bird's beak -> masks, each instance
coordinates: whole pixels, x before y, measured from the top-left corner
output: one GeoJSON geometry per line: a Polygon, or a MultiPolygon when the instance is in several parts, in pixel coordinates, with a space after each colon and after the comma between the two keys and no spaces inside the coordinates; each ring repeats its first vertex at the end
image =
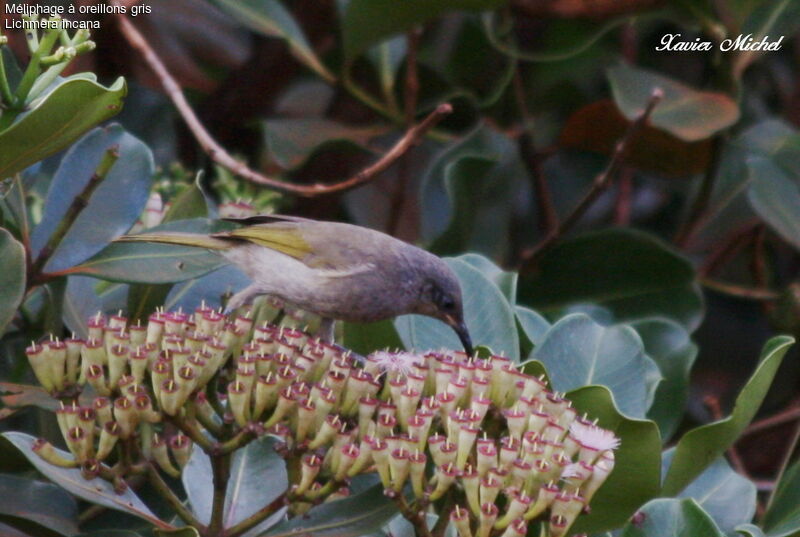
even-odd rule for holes
{"type": "Polygon", "coordinates": [[[454,318],[448,317],[449,324],[454,330],[458,336],[468,356],[472,356],[474,352],[470,335],[464,321],[457,322],[454,318]]]}

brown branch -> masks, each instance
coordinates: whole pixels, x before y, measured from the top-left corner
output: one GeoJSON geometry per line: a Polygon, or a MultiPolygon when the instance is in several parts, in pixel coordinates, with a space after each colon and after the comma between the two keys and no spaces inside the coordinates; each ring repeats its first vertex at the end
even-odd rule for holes
{"type": "Polygon", "coordinates": [[[794,406],[774,415],[755,422],[746,428],[742,434],[742,436],[750,435],[761,431],[770,428],[800,420],[800,406],[794,406]]]}
{"type": "Polygon", "coordinates": [[[201,533],[205,530],[205,526],[197,519],[191,511],[175,494],[163,479],[154,465],[148,462],[147,465],[147,474],[149,483],[156,491],[170,506],[185,523],[198,529],[201,533]]]}
{"type": "MultiPolygon", "coordinates": [[[[420,85],[418,75],[418,53],[422,32],[421,28],[417,27],[407,33],[406,75],[405,80],[404,103],[404,115],[406,127],[411,128],[414,122],[417,108],[420,85]]],[[[391,235],[396,236],[402,212],[406,199],[406,194],[410,177],[410,162],[409,155],[405,155],[400,161],[397,179],[390,201],[389,216],[387,230],[391,235]]]]}
{"type": "Polygon", "coordinates": [[[596,176],[590,189],[578,203],[569,215],[564,219],[556,230],[544,237],[541,242],[531,249],[523,253],[521,271],[529,270],[536,259],[564,234],[578,223],[588,210],[605,190],[609,187],[614,177],[622,167],[632,142],[639,131],[643,128],[656,105],[663,99],[663,91],[659,88],[655,88],[644,110],[628,127],[622,138],[618,142],[605,170],[596,176]]]}
{"type": "MultiPolygon", "coordinates": [[[[423,137],[440,121],[452,112],[452,106],[447,103],[441,104],[420,123],[408,129],[402,137],[382,156],[374,163],[351,177],[340,182],[328,184],[298,185],[261,174],[231,156],[211,135],[193,111],[178,83],[144,37],[125,15],[117,14],[116,18],[121,32],[128,42],[141,56],[160,81],[164,90],[172,101],[198,143],[211,160],[235,174],[253,183],[271,188],[278,191],[306,197],[310,197],[348,191],[372,180],[379,174],[388,168],[412,147],[418,144],[423,137]]],[[[119,0],[113,0],[117,5],[119,0]]]]}
{"type": "Polygon", "coordinates": [[[542,233],[549,234],[555,231],[558,227],[559,223],[552,197],[543,169],[543,156],[536,149],[533,134],[534,125],[532,115],[526,103],[521,76],[517,65],[513,79],[514,94],[517,105],[523,120],[523,127],[522,132],[518,139],[518,148],[523,162],[532,181],[537,203],[537,213],[539,229],[542,233]]]}
{"type": "Polygon", "coordinates": [[[770,290],[745,287],[720,281],[705,277],[699,277],[700,282],[703,286],[723,294],[750,300],[763,301],[773,301],[780,299],[780,294],[770,290]]]}
{"type": "MultiPolygon", "coordinates": [[[[735,444],[732,444],[727,452],[733,466],[738,473],[749,478],[750,474],[747,470],[735,444]]],[[[712,395],[708,395],[703,400],[703,402],[716,422],[724,418],[718,397],[712,395]]]]}
{"type": "Polygon", "coordinates": [[[758,226],[759,222],[755,220],[731,231],[707,256],[704,262],[698,271],[701,276],[708,277],[715,273],[723,266],[732,260],[740,251],[745,245],[754,228],[758,226]]]}
{"type": "Polygon", "coordinates": [[[692,203],[686,220],[680,228],[674,239],[675,244],[683,248],[687,247],[695,235],[705,224],[708,220],[709,206],[715,185],[721,160],[724,141],[721,135],[717,135],[712,139],[711,154],[711,161],[704,175],[696,196],[692,203]]]}
{"type": "Polygon", "coordinates": [[[225,530],[225,537],[237,537],[251,529],[273,514],[282,507],[287,504],[287,498],[285,494],[281,494],[278,498],[241,521],[225,530]]]}

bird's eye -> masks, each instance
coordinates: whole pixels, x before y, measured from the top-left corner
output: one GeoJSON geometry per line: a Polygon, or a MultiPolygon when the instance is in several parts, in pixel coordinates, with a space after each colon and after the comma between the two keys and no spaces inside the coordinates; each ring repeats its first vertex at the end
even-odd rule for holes
{"type": "Polygon", "coordinates": [[[445,296],[441,298],[440,307],[446,311],[450,311],[454,310],[455,306],[455,302],[454,301],[451,297],[445,296]]]}

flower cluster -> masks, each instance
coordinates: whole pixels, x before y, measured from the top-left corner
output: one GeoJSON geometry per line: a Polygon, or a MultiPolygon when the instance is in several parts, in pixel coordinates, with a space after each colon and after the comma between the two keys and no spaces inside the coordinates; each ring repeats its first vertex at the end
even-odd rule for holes
{"type": "Polygon", "coordinates": [[[75,392],[74,387],[89,384],[94,395],[90,406],[81,406],[74,397],[57,410],[58,421],[73,460],[62,457],[46,442],[37,443],[37,453],[53,464],[82,467],[85,474],[102,476],[102,464],[122,438],[128,458],[134,447],[148,461],[174,477],[187,461],[194,442],[210,453],[228,452],[265,433],[282,438],[281,454],[298,469],[288,495],[296,514],[316,503],[345,495],[350,477],[376,471],[388,495],[396,499],[404,515],[412,519],[431,507],[449,510],[449,518],[461,537],[523,536],[531,520],[547,520],[551,537],[563,536],[613,469],[617,437],[579,415],[566,398],[548,390],[543,379],[522,372],[508,359],[498,355],[482,359],[455,352],[377,352],[363,359],[337,346],[314,339],[301,330],[254,322],[249,316],[228,317],[204,306],[192,313],[156,312],[145,326],[133,325],[120,315],[90,319],[87,340],[48,341],[27,348],[27,355],[40,384],[57,396],[75,392]]]}

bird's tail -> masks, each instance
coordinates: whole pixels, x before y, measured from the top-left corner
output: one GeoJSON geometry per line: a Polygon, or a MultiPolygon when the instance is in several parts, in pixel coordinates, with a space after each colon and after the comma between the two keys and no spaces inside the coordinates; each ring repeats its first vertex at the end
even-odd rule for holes
{"type": "Polygon", "coordinates": [[[125,235],[117,238],[114,242],[148,242],[169,244],[186,246],[204,248],[214,250],[224,250],[228,249],[233,245],[230,241],[201,234],[178,232],[171,232],[169,233],[146,233],[134,235],[125,235]]]}

